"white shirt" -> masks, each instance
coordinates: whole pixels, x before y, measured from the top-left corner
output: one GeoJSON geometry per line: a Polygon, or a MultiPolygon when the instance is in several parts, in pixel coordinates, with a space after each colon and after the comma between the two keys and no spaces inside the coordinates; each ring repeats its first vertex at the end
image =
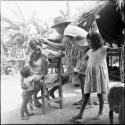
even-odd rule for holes
{"type": "Polygon", "coordinates": [[[80,37],[86,38],[84,37],[86,37],[88,33],[83,29],[79,27],[71,25],[68,25],[64,31],[64,35],[68,35],[74,37],[75,38],[79,36],[80,37]]]}
{"type": "Polygon", "coordinates": [[[76,44],[81,46],[86,45],[88,44],[86,38],[87,34],[89,33],[87,32],[83,29],[77,26],[69,25],[68,25],[64,31],[64,36],[72,36],[74,39],[74,41],[76,44]],[[78,40],[76,38],[82,38],[78,40]],[[75,39],[76,39],[76,40],[75,41],[75,39]]]}

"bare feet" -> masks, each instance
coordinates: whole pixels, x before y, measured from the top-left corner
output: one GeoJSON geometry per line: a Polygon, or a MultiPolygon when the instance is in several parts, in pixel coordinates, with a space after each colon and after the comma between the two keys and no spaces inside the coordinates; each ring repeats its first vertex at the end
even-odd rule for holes
{"type": "Polygon", "coordinates": [[[34,113],[30,113],[26,116],[30,116],[34,115],[34,113]]]}
{"type": "Polygon", "coordinates": [[[27,116],[23,116],[22,115],[21,120],[29,120],[31,118],[27,116]]]}
{"type": "Polygon", "coordinates": [[[97,116],[92,119],[94,120],[100,120],[103,116],[103,114],[97,114],[97,116]]]}
{"type": "Polygon", "coordinates": [[[78,115],[80,114],[77,115],[72,117],[71,121],[74,121],[78,119],[82,119],[82,115],[78,115]]]}

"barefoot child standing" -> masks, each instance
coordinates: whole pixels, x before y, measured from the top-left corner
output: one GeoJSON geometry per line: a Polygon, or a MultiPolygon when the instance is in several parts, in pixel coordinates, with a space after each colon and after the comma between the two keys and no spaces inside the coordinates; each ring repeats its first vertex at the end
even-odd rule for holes
{"type": "Polygon", "coordinates": [[[28,120],[29,118],[29,116],[33,115],[33,113],[29,113],[27,106],[32,97],[32,96],[34,92],[34,81],[38,79],[36,75],[33,75],[33,71],[32,73],[30,66],[26,65],[28,66],[24,66],[20,71],[21,77],[21,86],[23,90],[22,95],[22,97],[23,101],[22,99],[21,110],[21,120],[28,120]]]}
{"type": "Polygon", "coordinates": [[[106,59],[106,57],[107,47],[102,45],[103,44],[102,41],[101,37],[98,33],[94,32],[90,33],[87,36],[88,46],[89,44],[90,49],[87,53],[87,56],[84,58],[88,58],[88,61],[86,75],[84,89],[84,100],[81,108],[79,114],[73,117],[72,116],[72,120],[82,119],[82,116],[88,100],[90,96],[90,92],[91,93],[97,92],[97,93],[99,100],[99,111],[95,119],[100,119],[103,114],[103,107],[104,103],[103,98],[103,94],[107,94],[108,90],[109,79],[108,74],[106,59]]]}

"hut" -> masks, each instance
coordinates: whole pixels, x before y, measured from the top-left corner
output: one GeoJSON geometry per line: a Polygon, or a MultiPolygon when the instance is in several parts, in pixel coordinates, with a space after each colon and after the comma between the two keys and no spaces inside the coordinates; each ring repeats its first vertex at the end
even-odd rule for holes
{"type": "Polygon", "coordinates": [[[121,80],[121,82],[125,83],[125,67],[124,69],[125,63],[125,58],[124,54],[125,46],[125,18],[124,16],[125,4],[124,0],[109,0],[105,1],[101,1],[97,3],[99,4],[93,9],[87,12],[81,14],[74,22],[74,24],[80,27],[85,29],[86,31],[90,32],[98,29],[106,44],[107,42],[111,48],[112,46],[113,48],[113,44],[116,44],[117,46],[116,50],[113,51],[108,54],[107,58],[109,73],[110,78],[113,78],[121,80]],[[113,67],[112,64],[112,57],[115,57],[119,62],[119,66],[117,67],[113,67]],[[111,61],[111,67],[110,64],[109,64],[111,61]],[[111,58],[108,58],[109,57],[111,58]]]}

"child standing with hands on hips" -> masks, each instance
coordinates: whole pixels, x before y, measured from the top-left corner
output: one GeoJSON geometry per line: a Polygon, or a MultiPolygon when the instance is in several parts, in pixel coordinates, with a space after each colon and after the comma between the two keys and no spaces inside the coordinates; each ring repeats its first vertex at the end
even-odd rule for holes
{"type": "Polygon", "coordinates": [[[73,122],[74,121],[78,119],[82,119],[82,116],[88,100],[90,97],[90,93],[92,93],[97,92],[97,93],[99,100],[99,111],[97,115],[94,119],[100,119],[103,115],[103,107],[104,103],[103,99],[103,95],[108,93],[108,89],[109,81],[107,65],[106,60],[106,56],[108,48],[109,47],[103,46],[103,41],[99,33],[95,32],[92,32],[88,34],[87,37],[88,44],[90,48],[90,50],[88,51],[86,56],[85,59],[88,59],[86,75],[84,89],[84,100],[81,107],[79,114],[73,117],[72,118],[73,122]]]}

